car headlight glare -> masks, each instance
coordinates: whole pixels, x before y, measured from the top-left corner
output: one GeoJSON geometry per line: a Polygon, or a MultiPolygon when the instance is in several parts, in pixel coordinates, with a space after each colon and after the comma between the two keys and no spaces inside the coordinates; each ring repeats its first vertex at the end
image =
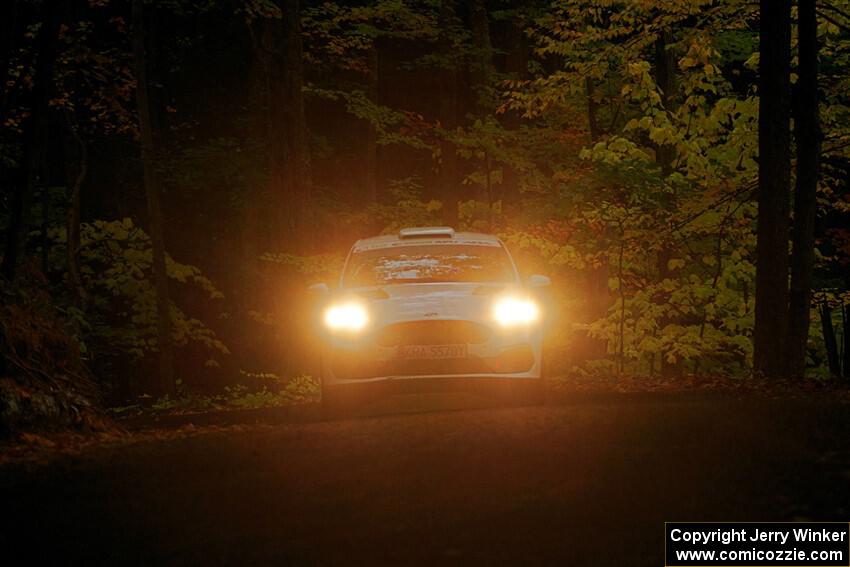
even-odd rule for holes
{"type": "Polygon", "coordinates": [[[366,308],[361,304],[354,302],[349,302],[331,306],[325,311],[324,318],[324,322],[329,329],[336,331],[360,331],[367,325],[369,320],[366,308]]]}
{"type": "Polygon", "coordinates": [[[506,297],[497,301],[494,306],[493,315],[496,321],[502,326],[507,327],[530,324],[536,322],[540,315],[539,308],[536,302],[528,298],[516,297],[506,297]]]}

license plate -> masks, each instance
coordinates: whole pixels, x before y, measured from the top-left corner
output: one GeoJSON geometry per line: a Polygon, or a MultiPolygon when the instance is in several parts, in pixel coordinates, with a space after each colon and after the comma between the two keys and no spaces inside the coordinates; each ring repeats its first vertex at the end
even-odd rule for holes
{"type": "Polygon", "coordinates": [[[452,344],[450,345],[402,345],[398,347],[397,354],[397,358],[408,359],[454,359],[467,357],[467,344],[452,344]]]}

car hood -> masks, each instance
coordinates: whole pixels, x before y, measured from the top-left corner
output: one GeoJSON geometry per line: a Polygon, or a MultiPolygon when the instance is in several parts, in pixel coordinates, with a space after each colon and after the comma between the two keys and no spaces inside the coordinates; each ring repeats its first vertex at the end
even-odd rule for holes
{"type": "Polygon", "coordinates": [[[509,287],[505,284],[451,283],[430,283],[426,284],[406,284],[385,286],[368,292],[362,295],[370,298],[370,309],[377,324],[385,324],[402,321],[421,320],[459,319],[477,321],[489,320],[494,300],[509,287]]]}

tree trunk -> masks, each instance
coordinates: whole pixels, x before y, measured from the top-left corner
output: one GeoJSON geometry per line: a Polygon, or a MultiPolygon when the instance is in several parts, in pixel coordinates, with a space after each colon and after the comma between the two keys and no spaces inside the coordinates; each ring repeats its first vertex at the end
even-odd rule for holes
{"type": "Polygon", "coordinates": [[[788,324],[788,241],[790,177],[790,32],[791,28],[790,0],[760,0],[761,18],[760,51],[759,168],[754,347],[754,373],[772,377],[782,377],[786,374],[783,363],[788,324]]]}
{"type": "Polygon", "coordinates": [[[598,104],[596,100],[596,91],[593,77],[588,75],[585,79],[585,85],[587,100],[588,125],[591,143],[596,143],[600,137],[600,131],[598,123],[598,104]]]}
{"type": "Polygon", "coordinates": [[[69,146],[75,146],[72,151],[69,147],[68,154],[75,156],[76,168],[68,167],[69,199],[70,203],[67,213],[66,223],[67,257],[70,291],[77,304],[81,305],[85,302],[86,296],[80,273],[79,255],[81,247],[80,225],[81,221],[81,189],[87,175],[88,167],[88,161],[87,148],[79,133],[71,110],[66,110],[66,124],[70,140],[69,146]]]}
{"type": "MultiPolygon", "coordinates": [[[[661,101],[665,111],[672,113],[672,106],[676,88],[675,73],[676,58],[671,48],[673,40],[672,33],[668,30],[661,31],[655,43],[655,79],[661,94],[661,101]]],[[[669,277],[670,271],[668,265],[673,255],[673,247],[669,239],[663,239],[657,254],[656,260],[659,282],[669,277]]],[[[672,172],[675,147],[668,144],[658,144],[656,148],[656,162],[660,168],[662,178],[667,178],[672,172]]],[[[660,374],[665,377],[670,377],[680,373],[681,368],[679,362],[673,363],[669,362],[665,352],[660,352],[660,374]]],[[[665,193],[667,198],[665,203],[668,211],[674,211],[677,207],[675,195],[665,193]]],[[[672,322],[670,318],[665,316],[659,320],[658,325],[662,331],[672,322]]]]}
{"type": "MultiPolygon", "coordinates": [[[[507,72],[516,80],[524,80],[528,78],[528,64],[529,54],[528,39],[524,32],[524,23],[521,18],[508,24],[506,43],[508,47],[505,63],[507,72]]],[[[519,174],[510,164],[504,164],[503,169],[502,181],[500,195],[504,204],[513,204],[519,202],[521,195],[519,174]]],[[[506,130],[517,130],[521,122],[521,113],[516,110],[507,110],[503,116],[503,124],[506,130]]]]}
{"type": "MultiPolygon", "coordinates": [[[[655,43],[655,77],[656,83],[661,93],[661,102],[666,111],[672,112],[671,105],[675,94],[676,84],[675,79],[676,59],[671,47],[673,40],[672,33],[668,30],[661,31],[655,43]]],[[[668,177],[672,172],[672,166],[676,148],[668,144],[659,144],[656,148],[656,162],[661,168],[663,177],[668,177]]]]}
{"type": "MultiPolygon", "coordinates": [[[[475,55],[469,63],[468,68],[473,99],[472,110],[476,115],[483,118],[492,115],[494,111],[494,94],[492,88],[495,70],[492,57],[493,51],[491,39],[489,16],[485,0],[473,0],[469,6],[469,15],[472,40],[475,55]]],[[[485,179],[484,188],[488,205],[487,221],[489,230],[493,231],[493,206],[496,199],[492,180],[493,160],[489,151],[485,150],[483,160],[485,179]]]]}
{"type": "Polygon", "coordinates": [[[157,328],[157,339],[159,351],[159,373],[157,386],[160,394],[173,394],[175,390],[173,371],[173,348],[171,330],[170,302],[166,266],[162,211],[154,161],[155,153],[148,93],[146,70],[143,0],[133,0],[132,9],[132,24],[133,58],[137,82],[136,97],[139,119],[139,127],[144,183],[149,220],[149,229],[152,248],[152,274],[156,298],[157,328]]]}
{"type": "MultiPolygon", "coordinates": [[[[366,142],[366,190],[368,202],[374,203],[379,201],[378,174],[378,155],[377,134],[375,126],[369,121],[366,142]]],[[[377,45],[373,44],[370,50],[369,55],[368,96],[372,104],[379,105],[379,54],[377,45]]]]}
{"type": "Polygon", "coordinates": [[[811,295],[815,256],[814,243],[815,222],[817,205],[816,194],[819,177],[821,138],[818,105],[818,60],[816,0],[798,0],[798,51],[799,67],[796,98],[794,106],[797,161],[796,168],[796,184],[794,205],[793,250],[790,262],[791,273],[789,298],[788,339],[785,349],[787,373],[794,377],[802,377],[805,371],[806,353],[810,323],[811,295]]]}
{"type": "Polygon", "coordinates": [[[490,88],[495,70],[493,66],[489,16],[485,0],[472,0],[469,10],[472,39],[476,56],[470,63],[470,73],[472,85],[475,96],[474,107],[477,112],[481,114],[492,112],[492,99],[490,88]]]}
{"type": "Polygon", "coordinates": [[[310,150],[303,92],[303,80],[302,41],[299,0],[280,0],[279,4],[282,14],[280,25],[271,30],[272,50],[272,60],[270,64],[270,149],[271,155],[270,196],[280,213],[281,238],[280,248],[304,253],[310,241],[307,235],[312,224],[311,211],[312,184],[310,150]]]}
{"type": "Polygon", "coordinates": [[[841,370],[837,343],[831,318],[831,309],[826,299],[821,302],[820,313],[823,334],[828,363],[828,367],[832,376],[837,377],[841,376],[841,370]]]}
{"type": "Polygon", "coordinates": [[[443,136],[440,142],[439,197],[443,204],[442,213],[443,224],[458,228],[458,211],[457,158],[455,145],[448,137],[457,126],[458,86],[458,78],[450,32],[456,18],[454,0],[442,0],[440,6],[440,29],[439,48],[445,67],[441,72],[442,92],[440,98],[440,115],[443,131],[443,136]]]}
{"type": "Polygon", "coordinates": [[[842,309],[843,335],[842,341],[843,345],[842,369],[844,379],[850,379],[850,304],[843,304],[842,309]]]}
{"type": "Polygon", "coordinates": [[[617,355],[618,365],[617,377],[622,377],[624,372],[625,362],[624,348],[625,332],[625,296],[623,271],[624,271],[623,263],[624,259],[625,239],[624,231],[621,225],[618,259],[618,269],[617,273],[618,283],[618,291],[620,303],[620,316],[618,326],[618,351],[617,355]]]}
{"type": "Polygon", "coordinates": [[[45,159],[48,142],[48,118],[50,93],[52,89],[54,67],[57,49],[59,28],[61,23],[60,10],[47,4],[44,7],[44,16],[38,39],[38,51],[33,88],[30,122],[25,138],[23,162],[25,174],[17,180],[17,186],[13,194],[10,219],[0,273],[10,280],[14,279],[18,267],[24,258],[33,197],[45,159]]]}
{"type": "Polygon", "coordinates": [[[0,108],[6,109],[11,89],[7,87],[7,81],[9,76],[9,72],[12,68],[10,64],[11,58],[15,48],[15,43],[16,33],[19,28],[18,15],[19,17],[19,4],[16,0],[12,2],[6,2],[3,7],[0,28],[0,85],[4,85],[0,92],[0,108]]]}
{"type": "Polygon", "coordinates": [[[40,228],[41,250],[41,270],[43,274],[47,275],[49,271],[49,256],[51,245],[49,237],[50,195],[48,186],[46,183],[41,188],[40,194],[41,200],[41,224],[40,228]]]}
{"type": "MultiPolygon", "coordinates": [[[[599,267],[586,270],[587,323],[591,323],[606,316],[610,302],[610,293],[608,284],[609,272],[608,259],[599,267]]],[[[587,99],[587,107],[588,125],[591,143],[595,144],[601,136],[601,132],[598,120],[598,106],[596,87],[592,76],[587,75],[585,79],[585,88],[587,99]]],[[[577,348],[582,361],[605,357],[608,343],[604,340],[596,339],[586,334],[583,338],[581,346],[577,348]]],[[[654,358],[650,358],[650,373],[653,373],[654,358]]]]}
{"type": "MultiPolygon", "coordinates": [[[[240,213],[238,254],[241,259],[241,270],[235,276],[235,284],[243,287],[247,284],[250,288],[249,297],[256,297],[257,293],[256,287],[259,276],[259,257],[262,247],[259,226],[260,212],[270,200],[269,194],[270,186],[254,188],[248,195],[240,213]]],[[[273,25],[278,21],[269,19],[259,19],[256,28],[251,21],[247,28],[251,40],[252,56],[249,84],[253,104],[265,128],[265,140],[268,144],[272,139],[272,122],[269,118],[270,114],[270,82],[271,54],[273,47],[273,25]]]]}
{"type": "Polygon", "coordinates": [[[488,206],[487,220],[488,226],[488,232],[493,232],[494,224],[493,212],[494,203],[494,199],[492,181],[492,163],[489,152],[485,152],[484,158],[485,176],[485,188],[488,206]]]}

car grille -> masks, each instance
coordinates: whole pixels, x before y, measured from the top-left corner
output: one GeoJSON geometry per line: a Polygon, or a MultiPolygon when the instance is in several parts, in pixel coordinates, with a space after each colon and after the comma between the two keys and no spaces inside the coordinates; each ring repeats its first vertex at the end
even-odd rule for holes
{"type": "Polygon", "coordinates": [[[486,342],[491,333],[490,329],[484,325],[470,321],[458,320],[435,320],[431,321],[416,321],[391,324],[379,330],[375,337],[375,342],[380,346],[388,347],[407,345],[463,344],[461,343],[478,344],[486,342]]]}

